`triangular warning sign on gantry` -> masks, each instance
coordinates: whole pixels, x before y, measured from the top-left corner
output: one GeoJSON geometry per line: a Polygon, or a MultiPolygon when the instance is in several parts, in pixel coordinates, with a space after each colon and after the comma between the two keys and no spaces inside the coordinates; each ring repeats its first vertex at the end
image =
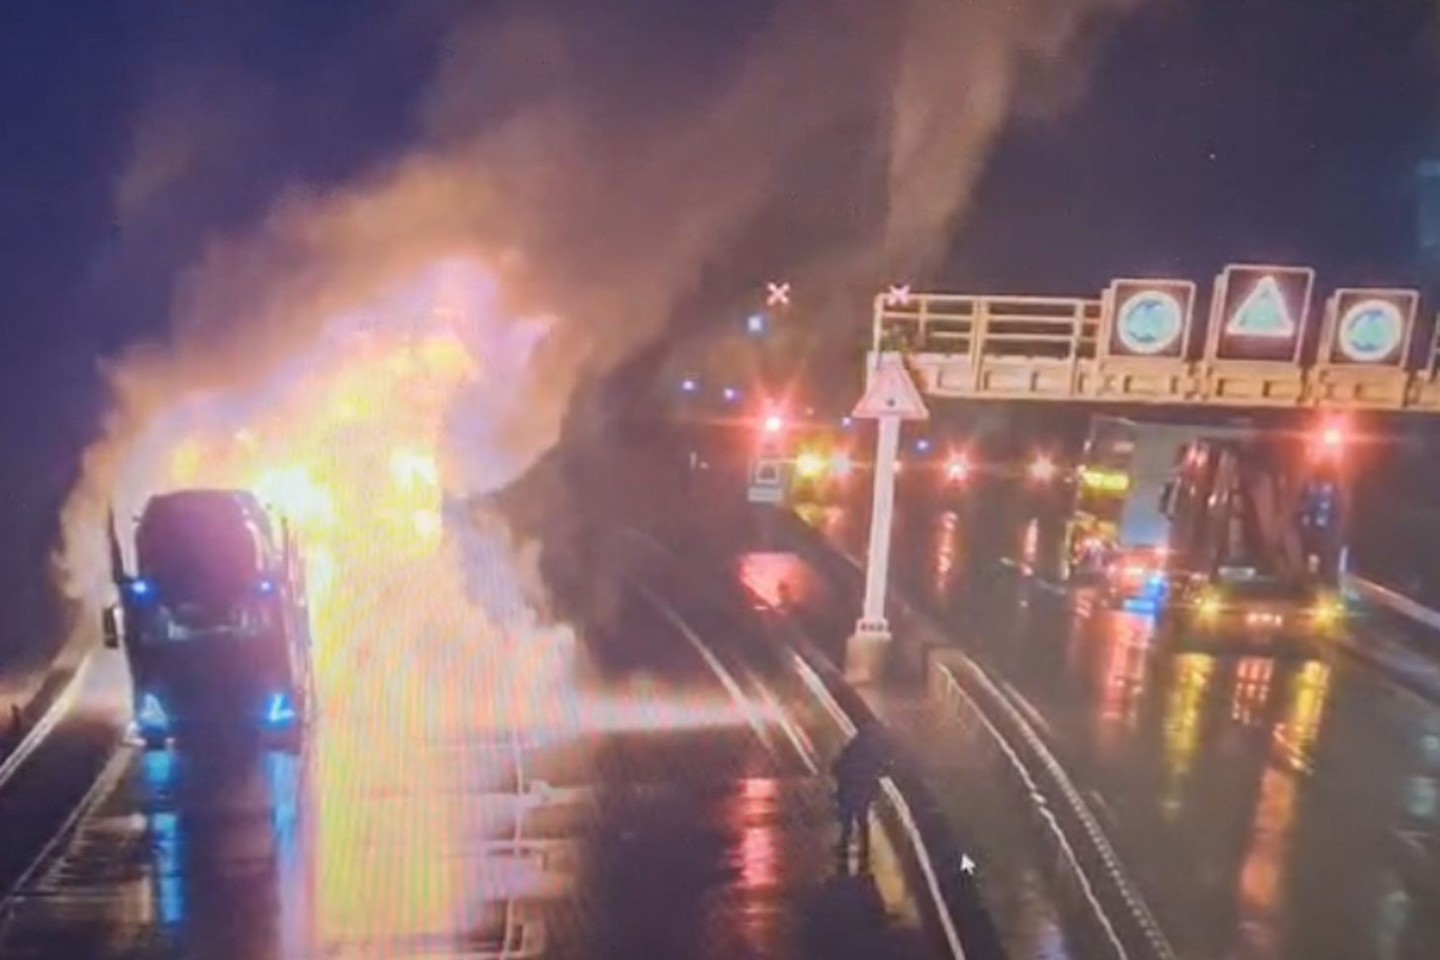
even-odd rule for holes
{"type": "Polygon", "coordinates": [[[871,377],[866,392],[851,414],[856,418],[867,419],[893,418],[907,420],[928,420],[929,414],[920,391],[898,355],[887,355],[882,357],[871,377]]]}
{"type": "Polygon", "coordinates": [[[1296,323],[1284,294],[1273,276],[1266,276],[1261,278],[1228,320],[1225,329],[1227,335],[1283,339],[1293,338],[1296,332],[1296,323]]]}

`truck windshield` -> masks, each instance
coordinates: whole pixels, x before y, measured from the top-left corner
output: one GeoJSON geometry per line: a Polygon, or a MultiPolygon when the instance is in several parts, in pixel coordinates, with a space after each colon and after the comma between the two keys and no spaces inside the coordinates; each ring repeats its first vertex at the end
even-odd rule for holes
{"type": "Polygon", "coordinates": [[[136,538],[140,575],[155,584],[160,600],[172,610],[194,608],[215,611],[228,610],[242,598],[252,593],[266,566],[262,532],[253,524],[240,503],[225,493],[189,492],[152,499],[141,519],[136,538]]]}
{"type": "Polygon", "coordinates": [[[171,605],[159,603],[143,617],[139,633],[143,642],[149,645],[166,643],[193,642],[230,638],[239,639],[253,639],[273,632],[278,624],[273,606],[257,598],[251,601],[242,601],[222,609],[183,603],[171,605]]]}

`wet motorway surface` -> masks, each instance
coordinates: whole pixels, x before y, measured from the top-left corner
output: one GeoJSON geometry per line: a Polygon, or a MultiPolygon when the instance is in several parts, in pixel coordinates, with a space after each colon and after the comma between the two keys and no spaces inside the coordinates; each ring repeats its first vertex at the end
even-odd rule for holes
{"type": "Polygon", "coordinates": [[[775,736],[742,691],[728,690],[691,641],[651,603],[627,597],[606,624],[587,632],[576,649],[514,650],[508,670],[476,670],[461,649],[418,666],[400,650],[372,653],[367,688],[326,689],[325,714],[304,752],[122,749],[107,763],[72,831],[37,864],[6,904],[0,942],[1,957],[391,958],[674,957],[919,957],[929,955],[892,850],[878,843],[872,876],[856,877],[838,873],[825,761],[810,738],[775,736]]]}
{"type": "MultiPolygon", "coordinates": [[[[1035,509],[1013,501],[928,501],[912,495],[898,518],[893,571],[908,596],[943,619],[952,635],[1005,682],[1008,694],[1051,744],[1089,800],[1179,955],[1188,958],[1270,960],[1440,957],[1440,707],[1386,678],[1383,671],[1323,645],[1302,643],[1280,650],[1215,646],[1177,649],[1159,641],[1151,618],[1107,609],[1083,590],[1068,592],[1023,571],[1027,561],[1039,567],[1055,530],[1035,509]]],[[[868,512],[833,507],[812,512],[806,519],[857,557],[864,551],[868,512]]],[[[1364,643],[1364,623],[1352,628],[1364,643]]]]}

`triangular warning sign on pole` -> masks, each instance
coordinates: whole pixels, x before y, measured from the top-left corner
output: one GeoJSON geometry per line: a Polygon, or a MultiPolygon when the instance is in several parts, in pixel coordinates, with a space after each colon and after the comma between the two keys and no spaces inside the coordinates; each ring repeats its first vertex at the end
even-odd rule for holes
{"type": "Polygon", "coordinates": [[[853,417],[863,419],[893,418],[907,420],[928,420],[929,413],[920,391],[904,365],[902,358],[897,354],[882,355],[870,379],[866,392],[852,413],[853,417]]]}

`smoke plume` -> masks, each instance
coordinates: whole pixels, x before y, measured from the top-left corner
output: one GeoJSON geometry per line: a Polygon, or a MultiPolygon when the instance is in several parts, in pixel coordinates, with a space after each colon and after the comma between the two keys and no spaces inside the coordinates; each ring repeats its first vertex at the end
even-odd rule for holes
{"type": "MultiPolygon", "coordinates": [[[[176,484],[176,454],[187,441],[230,442],[250,422],[308,424],[318,416],[309,384],[343,379],[333,334],[358,329],[391,346],[438,334],[457,338],[474,372],[451,383],[433,452],[445,497],[464,500],[507,485],[556,441],[573,388],[653,338],[713,266],[756,255],[736,248],[759,221],[789,207],[834,210],[835,240],[798,249],[771,235],[762,248],[802,290],[857,276],[868,282],[921,273],[944,249],[992,143],[1015,105],[1133,0],[786,0],[736,4],[699,27],[664,3],[517,2],[467,5],[441,28],[430,82],[416,109],[414,143],[345,183],[287,189],[253,229],[211,241],[177,284],[170,342],[134,348],[106,367],[114,404],[102,440],[87,455],[80,485],[67,505],[59,569],[64,590],[75,598],[99,598],[107,589],[101,538],[105,505],[117,499],[133,510],[149,492],[176,484]],[[884,213],[857,233],[849,224],[855,206],[872,206],[884,213]],[[444,283],[483,288],[484,294],[446,292],[444,283]]],[[[234,146],[254,142],[150,116],[137,126],[145,138],[122,182],[127,217],[167,200],[167,177],[203,177],[208,147],[188,135],[234,146]]],[[[305,450],[271,439],[284,456],[334,459],[336,448],[305,450]]],[[[306,442],[343,445],[340,432],[314,427],[306,442]]],[[[384,436],[398,443],[407,424],[382,415],[384,436]]]]}

